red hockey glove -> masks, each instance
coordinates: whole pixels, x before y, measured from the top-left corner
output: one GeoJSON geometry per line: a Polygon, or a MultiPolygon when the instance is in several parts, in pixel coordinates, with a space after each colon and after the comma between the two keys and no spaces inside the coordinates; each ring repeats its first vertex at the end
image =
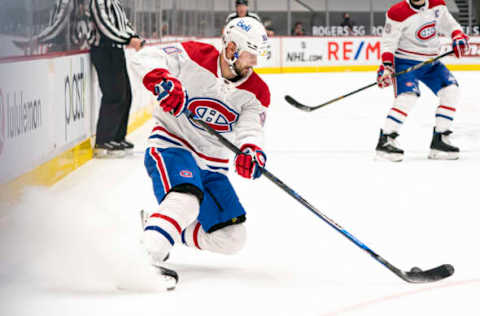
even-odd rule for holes
{"type": "Polygon", "coordinates": [[[388,63],[384,63],[380,65],[378,70],[377,71],[377,84],[380,88],[384,88],[389,86],[392,85],[393,81],[392,75],[394,74],[394,70],[392,66],[393,65],[388,63]]]}
{"type": "Polygon", "coordinates": [[[469,37],[461,31],[457,30],[452,33],[452,46],[455,56],[458,58],[464,57],[469,50],[469,37]]]}
{"type": "Polygon", "coordinates": [[[235,164],[236,172],[241,176],[250,179],[255,179],[261,176],[261,168],[265,167],[266,160],[266,156],[260,147],[252,144],[244,144],[240,149],[243,153],[235,156],[235,164]]]}
{"type": "Polygon", "coordinates": [[[185,108],[187,99],[185,91],[180,81],[176,78],[170,75],[168,71],[164,69],[155,69],[144,76],[143,83],[147,89],[153,92],[159,102],[160,107],[166,112],[170,112],[174,115],[177,116],[181,115],[185,108]]]}

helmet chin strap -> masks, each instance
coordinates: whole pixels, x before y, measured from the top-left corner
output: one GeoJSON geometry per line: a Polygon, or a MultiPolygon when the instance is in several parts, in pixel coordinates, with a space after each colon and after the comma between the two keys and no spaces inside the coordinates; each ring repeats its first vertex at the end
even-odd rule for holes
{"type": "Polygon", "coordinates": [[[238,76],[239,75],[236,71],[234,67],[234,63],[238,60],[238,51],[235,52],[234,55],[233,59],[229,59],[226,55],[226,49],[224,49],[223,52],[223,56],[225,60],[226,60],[230,70],[234,75],[234,76],[238,76]]]}

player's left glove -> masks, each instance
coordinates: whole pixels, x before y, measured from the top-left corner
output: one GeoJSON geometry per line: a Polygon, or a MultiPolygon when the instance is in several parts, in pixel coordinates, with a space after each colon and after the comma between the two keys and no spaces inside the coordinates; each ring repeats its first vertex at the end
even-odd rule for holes
{"type": "Polygon", "coordinates": [[[240,149],[243,153],[235,156],[235,164],[236,172],[241,176],[250,179],[255,179],[261,176],[261,169],[260,167],[264,168],[266,161],[266,156],[260,147],[252,144],[244,144],[240,149]]]}
{"type": "Polygon", "coordinates": [[[458,58],[464,57],[469,50],[469,37],[461,31],[457,30],[452,33],[452,46],[455,56],[458,58]]]}

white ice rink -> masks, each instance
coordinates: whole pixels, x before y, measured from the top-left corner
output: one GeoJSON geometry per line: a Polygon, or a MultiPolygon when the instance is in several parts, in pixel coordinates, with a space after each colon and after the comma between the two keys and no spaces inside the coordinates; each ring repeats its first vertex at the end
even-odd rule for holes
{"type": "Polygon", "coordinates": [[[358,73],[263,75],[272,90],[272,103],[266,125],[268,169],[328,216],[393,264],[406,271],[415,265],[425,269],[446,263],[454,265],[456,272],[452,277],[437,283],[414,285],[405,283],[266,179],[251,182],[231,173],[231,179],[248,213],[248,243],[237,256],[223,256],[177,246],[171,253],[169,265],[179,272],[180,281],[174,292],[153,292],[140,243],[139,209],[156,207],[151,184],[143,165],[143,146],[152,125],[152,121],[128,137],[137,145],[133,157],[121,160],[92,160],[51,188],[30,188],[16,205],[2,205],[0,216],[0,316],[169,315],[317,315],[480,315],[480,190],[480,97],[478,72],[455,72],[463,93],[454,124],[453,142],[461,148],[461,159],[457,161],[429,161],[427,157],[437,103],[432,93],[422,86],[423,96],[404,125],[399,141],[406,153],[403,163],[374,161],[374,150],[384,119],[392,101],[392,92],[373,88],[310,113],[301,112],[283,101],[284,94],[289,94],[308,104],[316,105],[372,82],[375,72],[358,73]]]}

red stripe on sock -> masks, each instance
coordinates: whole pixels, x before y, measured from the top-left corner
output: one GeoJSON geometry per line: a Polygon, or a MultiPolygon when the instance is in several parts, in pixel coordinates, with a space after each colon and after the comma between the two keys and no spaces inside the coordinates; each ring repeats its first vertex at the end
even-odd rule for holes
{"type": "Polygon", "coordinates": [[[150,216],[150,217],[159,218],[163,219],[171,223],[176,229],[179,233],[180,235],[182,230],[180,226],[176,220],[168,216],[162,214],[156,213],[155,213],[150,216]]]}
{"type": "Polygon", "coordinates": [[[199,223],[197,223],[194,230],[193,235],[193,240],[196,247],[201,250],[201,249],[198,242],[198,233],[201,226],[201,224],[199,223]]]}
{"type": "Polygon", "coordinates": [[[441,108],[455,112],[456,110],[455,108],[446,106],[444,105],[439,105],[439,108],[441,108]]]}
{"type": "Polygon", "coordinates": [[[394,107],[393,106],[392,110],[397,112],[401,114],[406,117],[408,116],[408,114],[394,107]]]}

